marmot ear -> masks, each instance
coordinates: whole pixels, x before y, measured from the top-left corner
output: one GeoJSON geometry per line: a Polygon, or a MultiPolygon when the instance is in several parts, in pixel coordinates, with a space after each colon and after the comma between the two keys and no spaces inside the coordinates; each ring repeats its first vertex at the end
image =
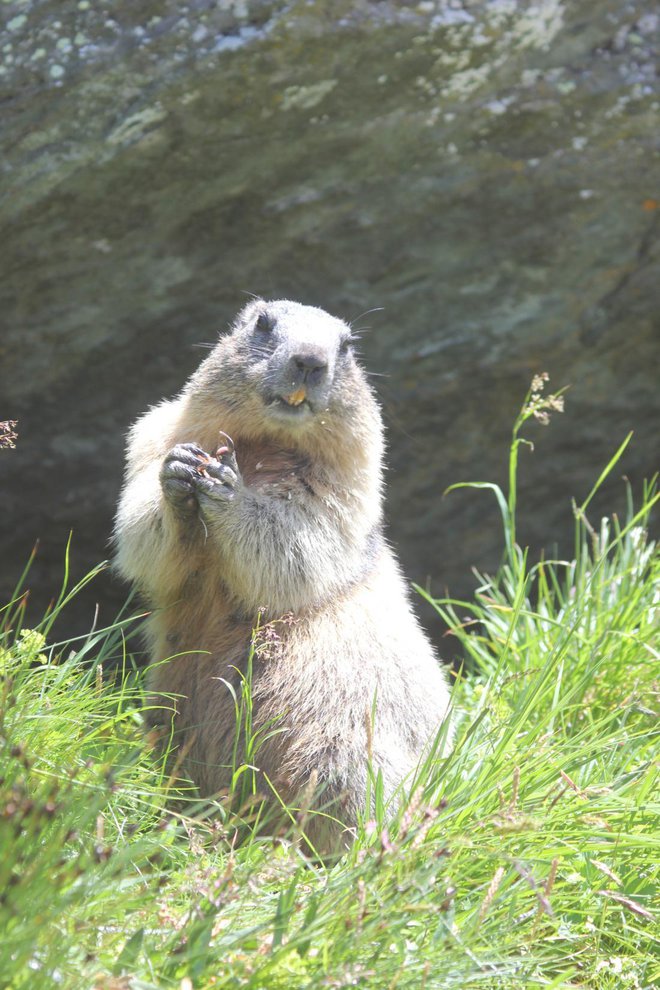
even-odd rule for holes
{"type": "Polygon", "coordinates": [[[272,332],[275,324],[275,320],[273,316],[265,312],[261,312],[256,321],[255,328],[259,331],[266,333],[272,332]]]}

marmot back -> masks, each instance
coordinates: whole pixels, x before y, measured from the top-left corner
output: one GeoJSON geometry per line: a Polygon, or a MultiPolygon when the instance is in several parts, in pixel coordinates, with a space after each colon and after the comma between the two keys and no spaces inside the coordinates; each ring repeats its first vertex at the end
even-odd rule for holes
{"type": "Polygon", "coordinates": [[[377,401],[353,353],[350,327],[319,309],[285,301],[250,303],[175,399],[152,408],[134,426],[129,436],[126,476],[116,518],[117,569],[136,584],[154,611],[150,621],[151,687],[162,700],[162,722],[173,715],[175,733],[183,741],[187,770],[206,796],[230,787],[235,734],[233,687],[246,667],[254,626],[260,616],[262,645],[252,659],[253,732],[277,722],[256,755],[266,792],[270,782],[289,803],[317,788],[317,804],[334,817],[314,816],[309,829],[312,839],[328,849],[345,828],[351,828],[364,808],[369,755],[389,795],[414,769],[447,712],[448,692],[442,671],[413,613],[396,562],[382,535],[382,423],[377,401]]]}

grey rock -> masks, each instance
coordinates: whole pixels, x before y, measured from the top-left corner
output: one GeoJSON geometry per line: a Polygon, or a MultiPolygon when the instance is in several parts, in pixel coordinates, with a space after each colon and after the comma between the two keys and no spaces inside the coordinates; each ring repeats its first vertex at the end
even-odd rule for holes
{"type": "MultiPolygon", "coordinates": [[[[20,419],[18,449],[0,452],[3,601],[10,592],[36,536],[42,544],[32,575],[34,615],[59,588],[67,533],[73,528],[72,572],[77,578],[106,554],[113,510],[121,480],[123,438],[130,421],[149,404],[177,390],[212,341],[251,292],[315,303],[366,328],[362,350],[384,404],[390,429],[389,528],[410,577],[438,593],[467,594],[474,583],[469,568],[494,569],[503,545],[495,507],[482,492],[441,493],[457,480],[504,480],[509,430],[533,373],[547,369],[554,387],[570,384],[566,413],[544,429],[529,429],[537,451],[522,455],[520,539],[537,553],[556,542],[570,553],[571,497],[582,498],[629,429],[636,435],[618,470],[638,484],[658,467],[659,326],[657,11],[649,1],[465,0],[321,2],[98,0],[2,3],[1,242],[0,418],[20,419]]],[[[111,619],[126,590],[102,578],[69,613],[70,630],[84,630],[99,599],[102,619],[111,619]]],[[[623,485],[616,479],[603,494],[601,507],[621,506],[623,485]]]]}

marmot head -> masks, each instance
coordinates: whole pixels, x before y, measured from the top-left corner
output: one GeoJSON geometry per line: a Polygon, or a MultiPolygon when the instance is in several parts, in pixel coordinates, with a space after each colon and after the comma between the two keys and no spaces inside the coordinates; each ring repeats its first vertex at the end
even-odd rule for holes
{"type": "Polygon", "coordinates": [[[355,427],[361,434],[368,421],[368,433],[381,435],[380,409],[353,352],[353,339],[350,326],[320,309],[285,300],[267,301],[258,299],[250,303],[238,314],[230,334],[223,336],[189,384],[189,393],[222,406],[231,419],[238,421],[238,434],[269,434],[288,438],[307,447],[314,435],[326,437],[338,427],[347,439],[355,427]]]}
{"type": "Polygon", "coordinates": [[[347,325],[320,309],[282,300],[269,302],[256,301],[247,306],[237,317],[233,333],[237,345],[246,359],[242,365],[246,378],[261,400],[268,415],[291,428],[304,425],[317,414],[328,411],[334,402],[341,401],[347,376],[351,377],[355,361],[351,348],[351,332],[347,325]]]}

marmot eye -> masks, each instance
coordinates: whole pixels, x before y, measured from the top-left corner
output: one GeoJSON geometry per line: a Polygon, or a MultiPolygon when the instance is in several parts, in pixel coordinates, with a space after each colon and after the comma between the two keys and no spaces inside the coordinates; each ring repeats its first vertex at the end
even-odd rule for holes
{"type": "Polygon", "coordinates": [[[339,348],[341,354],[345,354],[349,352],[352,341],[349,336],[341,341],[339,348]]]}
{"type": "Polygon", "coordinates": [[[260,313],[256,321],[255,328],[260,331],[267,333],[272,331],[275,322],[272,316],[266,313],[260,313]]]}

